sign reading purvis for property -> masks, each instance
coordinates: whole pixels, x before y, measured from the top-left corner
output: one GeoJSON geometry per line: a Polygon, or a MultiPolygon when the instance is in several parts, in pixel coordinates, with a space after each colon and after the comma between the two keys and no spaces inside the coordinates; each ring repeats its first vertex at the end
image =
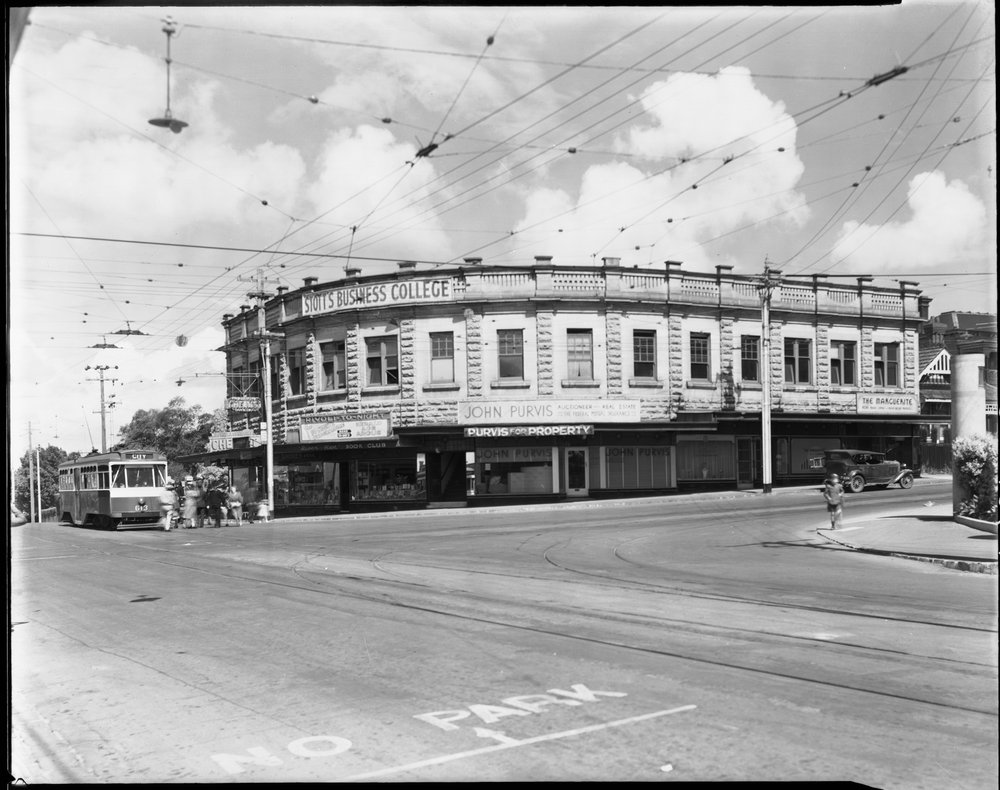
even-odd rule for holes
{"type": "Polygon", "coordinates": [[[381,439],[391,436],[391,412],[367,412],[364,413],[347,414],[335,417],[330,415],[303,415],[299,428],[301,442],[354,441],[360,439],[381,439]]]}
{"type": "Polygon", "coordinates": [[[905,393],[893,394],[868,394],[858,393],[857,398],[857,414],[915,414],[919,413],[919,401],[917,395],[905,393]]]}
{"type": "Polygon", "coordinates": [[[390,283],[359,284],[328,289],[302,295],[302,316],[308,316],[329,313],[342,309],[389,306],[405,304],[450,301],[453,297],[451,278],[409,280],[390,283]]]}
{"type": "Polygon", "coordinates": [[[641,403],[637,400],[612,401],[608,400],[505,400],[489,401],[485,400],[471,401],[459,401],[458,418],[460,423],[474,425],[585,423],[640,422],[641,403]]]}

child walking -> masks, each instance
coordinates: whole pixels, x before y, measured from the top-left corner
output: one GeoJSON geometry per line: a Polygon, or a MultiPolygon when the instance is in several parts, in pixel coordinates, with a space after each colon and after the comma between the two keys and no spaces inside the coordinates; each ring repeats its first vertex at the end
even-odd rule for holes
{"type": "Polygon", "coordinates": [[[831,529],[836,529],[842,525],[843,508],[844,488],[840,483],[838,474],[830,474],[825,483],[823,494],[827,504],[828,513],[830,518],[831,529]]]}

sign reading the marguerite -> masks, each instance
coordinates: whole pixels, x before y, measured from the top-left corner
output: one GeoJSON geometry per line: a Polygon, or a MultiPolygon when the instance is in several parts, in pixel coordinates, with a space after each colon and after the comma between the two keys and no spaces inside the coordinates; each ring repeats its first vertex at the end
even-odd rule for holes
{"type": "Polygon", "coordinates": [[[333,417],[329,415],[309,415],[301,417],[300,432],[300,441],[304,442],[355,441],[359,439],[387,438],[391,435],[390,412],[371,412],[345,415],[341,417],[333,417]]]}
{"type": "Polygon", "coordinates": [[[452,299],[452,283],[450,278],[439,278],[345,286],[302,295],[302,314],[306,316],[322,314],[344,309],[363,307],[378,307],[413,303],[446,301],[452,299]]]}
{"type": "Polygon", "coordinates": [[[537,401],[506,400],[502,401],[459,401],[459,421],[464,424],[475,425],[582,423],[635,422],[640,420],[641,403],[637,400],[608,401],[604,400],[565,400],[537,401]]]}
{"type": "Polygon", "coordinates": [[[917,395],[904,393],[896,394],[859,394],[857,396],[857,413],[862,414],[891,413],[896,414],[914,414],[920,412],[917,395]]]}

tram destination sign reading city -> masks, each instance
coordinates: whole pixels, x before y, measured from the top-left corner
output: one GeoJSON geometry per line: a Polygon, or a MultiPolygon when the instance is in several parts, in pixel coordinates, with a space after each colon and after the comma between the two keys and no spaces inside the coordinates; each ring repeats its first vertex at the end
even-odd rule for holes
{"type": "Polygon", "coordinates": [[[344,286],[302,295],[302,315],[309,316],[330,313],[338,310],[362,307],[380,307],[425,302],[429,303],[452,300],[452,282],[450,278],[437,278],[373,284],[344,286]]]}

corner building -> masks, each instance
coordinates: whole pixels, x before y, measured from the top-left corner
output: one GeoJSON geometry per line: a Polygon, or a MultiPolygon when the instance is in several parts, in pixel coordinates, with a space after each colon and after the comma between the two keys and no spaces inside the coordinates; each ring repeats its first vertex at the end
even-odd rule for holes
{"type": "MultiPolygon", "coordinates": [[[[270,341],[275,511],[283,515],[637,495],[761,486],[763,376],[770,377],[773,484],[779,486],[820,480],[815,460],[826,448],[853,447],[889,452],[919,471],[918,332],[930,302],[905,282],[898,290],[872,287],[865,279],[775,278],[765,338],[759,278],[731,274],[727,266],[710,273],[689,272],[669,261],[662,271],[622,267],[618,259],[605,259],[602,267],[559,266],[540,256],[531,267],[496,267],[471,258],[457,270],[421,272],[410,262],[389,275],[355,276],[323,284],[309,277],[298,290],[282,289],[264,305],[265,329],[283,337],[270,341]]],[[[224,315],[231,429],[198,459],[228,464],[249,501],[266,491],[260,404],[264,391],[260,312],[245,304],[239,314],[224,315]]]]}

